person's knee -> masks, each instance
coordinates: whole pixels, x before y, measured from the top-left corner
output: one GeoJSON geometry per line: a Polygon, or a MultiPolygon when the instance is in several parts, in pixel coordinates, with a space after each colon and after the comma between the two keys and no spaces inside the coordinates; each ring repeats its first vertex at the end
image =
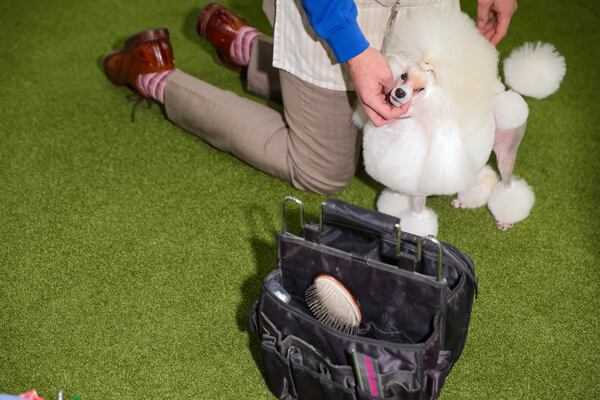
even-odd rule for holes
{"type": "Polygon", "coordinates": [[[351,165],[335,166],[329,166],[321,168],[294,168],[292,180],[293,185],[298,189],[312,192],[320,194],[332,194],[337,193],[343,190],[351,184],[356,168],[355,164],[351,165]]]}

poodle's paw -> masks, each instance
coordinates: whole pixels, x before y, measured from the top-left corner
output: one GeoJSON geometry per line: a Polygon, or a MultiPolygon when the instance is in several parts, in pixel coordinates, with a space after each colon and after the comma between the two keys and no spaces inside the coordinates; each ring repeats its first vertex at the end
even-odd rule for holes
{"type": "Polygon", "coordinates": [[[437,236],[438,230],[438,219],[436,214],[431,208],[425,208],[424,212],[418,213],[411,210],[407,210],[400,215],[399,216],[402,231],[411,233],[420,236],[426,236],[430,235],[437,236]]]}
{"type": "Polygon", "coordinates": [[[464,207],[460,199],[458,197],[453,200],[452,199],[451,205],[455,208],[467,208],[465,207],[464,207]]]}
{"type": "Polygon", "coordinates": [[[514,224],[505,222],[497,221],[497,225],[498,229],[499,229],[503,231],[507,231],[508,229],[512,228],[513,225],[514,224]]]}
{"type": "Polygon", "coordinates": [[[381,194],[378,199],[377,204],[377,209],[381,212],[393,216],[398,217],[410,208],[410,204],[409,197],[405,195],[395,192],[390,189],[385,189],[381,194]]]}
{"type": "Polygon", "coordinates": [[[487,202],[494,186],[498,181],[498,177],[495,171],[489,165],[485,165],[477,176],[477,183],[473,186],[457,194],[457,198],[453,200],[451,204],[456,208],[476,208],[484,206],[487,202]]]}
{"type": "Polygon", "coordinates": [[[529,215],[535,201],[535,196],[531,187],[527,184],[525,180],[513,177],[511,185],[507,187],[501,182],[497,183],[492,190],[491,196],[488,201],[488,207],[498,223],[498,227],[503,230],[506,230],[514,224],[527,218],[529,215]]]}

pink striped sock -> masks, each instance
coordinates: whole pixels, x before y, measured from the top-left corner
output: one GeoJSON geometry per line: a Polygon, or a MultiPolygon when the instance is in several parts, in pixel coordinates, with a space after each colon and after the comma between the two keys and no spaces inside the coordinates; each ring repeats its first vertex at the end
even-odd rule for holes
{"type": "Polygon", "coordinates": [[[137,87],[142,91],[148,96],[156,100],[162,104],[164,104],[164,94],[167,78],[170,73],[175,69],[171,70],[153,73],[140,74],[137,78],[137,87]]]}
{"type": "Polygon", "coordinates": [[[243,26],[239,30],[230,47],[230,56],[234,62],[241,66],[247,66],[249,63],[251,50],[253,41],[261,34],[259,31],[252,27],[248,26],[243,26]]]}

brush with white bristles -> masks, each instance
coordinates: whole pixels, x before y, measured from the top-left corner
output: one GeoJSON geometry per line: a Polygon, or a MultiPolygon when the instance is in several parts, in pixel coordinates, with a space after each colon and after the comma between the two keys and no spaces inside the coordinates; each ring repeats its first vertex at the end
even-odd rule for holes
{"type": "Polygon", "coordinates": [[[315,278],[312,285],[306,290],[305,295],[306,302],[309,308],[316,318],[325,324],[335,329],[348,334],[356,334],[361,322],[362,318],[361,312],[357,302],[345,286],[331,275],[321,274],[315,278]]]}

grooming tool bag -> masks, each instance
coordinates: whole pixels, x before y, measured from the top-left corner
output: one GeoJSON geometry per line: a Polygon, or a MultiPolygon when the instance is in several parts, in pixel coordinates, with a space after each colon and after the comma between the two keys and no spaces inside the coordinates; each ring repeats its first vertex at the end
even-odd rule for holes
{"type": "Polygon", "coordinates": [[[250,318],[251,330],[258,332],[267,385],[278,398],[288,400],[433,399],[438,396],[448,374],[460,356],[466,341],[473,300],[477,286],[473,262],[457,249],[432,237],[425,238],[401,232],[397,218],[335,200],[322,202],[320,222],[304,223],[303,203],[292,197],[287,197],[282,204],[283,230],[277,235],[278,251],[278,267],[264,279],[261,298],[255,303],[250,318]],[[305,303],[305,292],[319,274],[330,274],[346,286],[360,306],[363,321],[356,335],[347,334],[329,327],[314,317],[305,303]],[[372,385],[359,385],[352,361],[353,352],[377,361],[379,390],[372,385]],[[286,204],[291,202],[299,204],[302,230],[299,236],[286,232],[286,204]]]}

